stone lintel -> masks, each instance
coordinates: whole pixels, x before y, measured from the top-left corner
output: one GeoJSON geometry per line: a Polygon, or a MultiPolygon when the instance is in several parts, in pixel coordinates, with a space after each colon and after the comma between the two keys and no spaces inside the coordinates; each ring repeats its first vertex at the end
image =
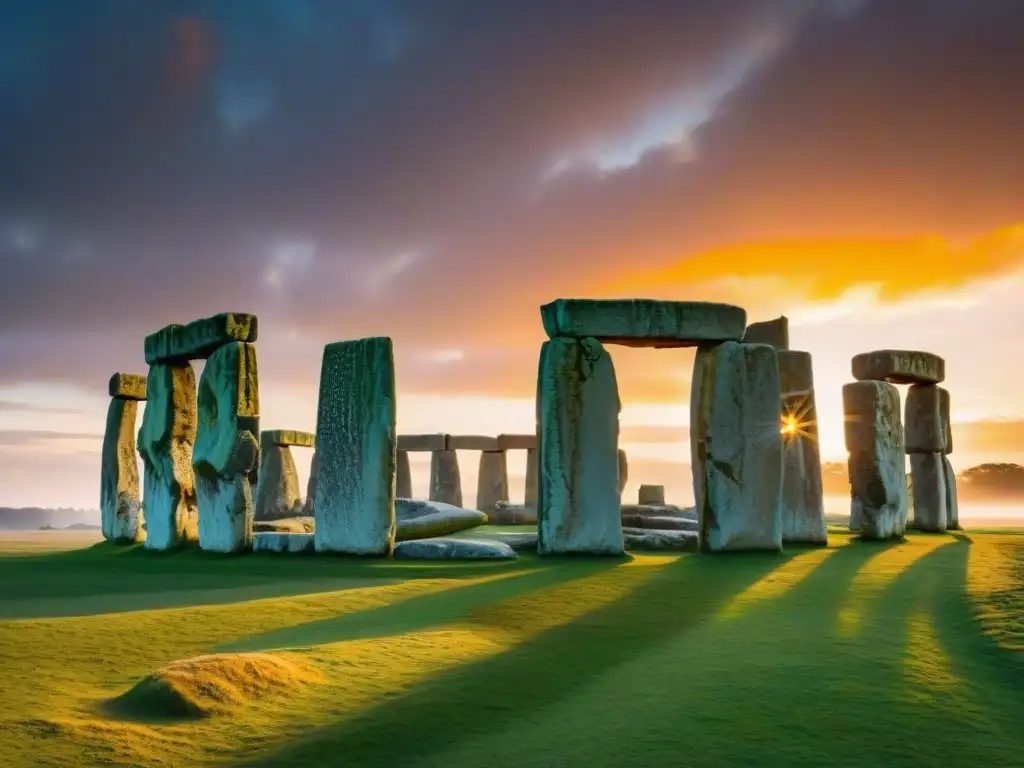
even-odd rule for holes
{"type": "Polygon", "coordinates": [[[893,384],[939,384],[945,379],[945,364],[943,358],[928,352],[907,350],[877,350],[853,356],[851,365],[853,377],[859,381],[883,381],[893,384]]]}
{"type": "Polygon", "coordinates": [[[397,450],[411,452],[431,452],[447,450],[449,435],[442,433],[436,433],[432,434],[410,434],[398,435],[397,440],[397,450]]]}
{"type": "Polygon", "coordinates": [[[278,429],[280,430],[264,430],[261,434],[261,441],[270,444],[282,446],[290,446],[312,448],[315,446],[315,435],[309,432],[294,430],[278,429]]]}
{"type": "Polygon", "coordinates": [[[117,372],[111,376],[108,386],[109,396],[116,399],[124,400],[145,401],[147,397],[147,375],[117,372]]]}
{"type": "Polygon", "coordinates": [[[251,314],[228,312],[197,320],[185,325],[171,324],[145,338],[145,359],[147,363],[183,363],[198,359],[206,359],[219,348],[233,342],[256,342],[258,334],[257,316],[251,314]]]}
{"type": "Polygon", "coordinates": [[[501,450],[497,438],[488,436],[472,435],[449,435],[447,442],[447,450],[461,450],[484,451],[491,452],[501,450]]]}
{"type": "Polygon", "coordinates": [[[498,446],[500,450],[532,450],[537,448],[538,442],[536,434],[501,434],[497,436],[498,446]]]}

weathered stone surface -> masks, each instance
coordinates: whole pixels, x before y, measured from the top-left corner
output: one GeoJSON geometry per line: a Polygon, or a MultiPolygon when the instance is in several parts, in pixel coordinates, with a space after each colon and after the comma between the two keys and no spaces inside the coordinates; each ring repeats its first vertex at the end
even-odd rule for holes
{"type": "Polygon", "coordinates": [[[240,313],[224,313],[201,319],[183,326],[175,324],[167,326],[145,338],[145,361],[151,365],[158,362],[179,364],[208,357],[220,347],[236,342],[256,342],[258,334],[258,323],[255,315],[240,313]]]}
{"type": "Polygon", "coordinates": [[[690,347],[705,342],[717,342],[742,339],[746,327],[746,311],[731,305],[703,302],[665,301],[642,299],[591,300],[587,299],[559,299],[541,307],[543,326],[549,338],[595,339],[600,342],[639,347],[690,347]]]}
{"type": "Polygon", "coordinates": [[[622,514],[622,522],[624,527],[659,530],[677,530],[696,531],[700,528],[697,520],[676,516],[666,516],[622,514]]]}
{"type": "Polygon", "coordinates": [[[251,548],[253,511],[252,490],[248,478],[258,456],[259,412],[258,373],[255,345],[236,342],[221,347],[211,354],[200,378],[198,396],[198,430],[192,458],[197,493],[199,540],[202,550],[225,553],[241,552],[251,548]]]}
{"type": "Polygon", "coordinates": [[[633,528],[624,528],[623,532],[626,548],[631,551],[680,552],[699,552],[699,534],[693,531],[673,530],[653,530],[633,528]]]}
{"type": "Polygon", "coordinates": [[[307,491],[304,503],[303,512],[305,516],[315,517],[315,505],[317,485],[318,459],[315,449],[311,461],[310,470],[307,483],[307,491]]]}
{"type": "Polygon", "coordinates": [[[944,455],[942,459],[945,484],[946,507],[947,517],[947,530],[960,530],[961,526],[959,522],[957,485],[955,472],[948,458],[944,455]]]}
{"type": "Polygon", "coordinates": [[[411,467],[408,451],[398,450],[396,454],[396,498],[413,498],[411,467]]]}
{"type": "Polygon", "coordinates": [[[429,500],[443,502],[461,508],[463,501],[460,473],[457,454],[454,450],[439,450],[433,452],[431,458],[430,485],[429,500]]]}
{"type": "Polygon", "coordinates": [[[279,444],[268,438],[265,431],[261,436],[259,483],[256,487],[253,515],[254,521],[261,521],[292,517],[302,513],[303,507],[298,475],[290,447],[279,444]]]}
{"type": "Polygon", "coordinates": [[[638,503],[641,505],[665,505],[665,494],[663,485],[651,485],[643,484],[639,486],[638,497],[638,503]]]}
{"type": "Polygon", "coordinates": [[[447,450],[499,451],[498,441],[496,437],[476,435],[449,435],[447,439],[447,450]]]}
{"type": "Polygon", "coordinates": [[[294,430],[264,430],[261,434],[260,439],[261,443],[266,444],[311,448],[315,447],[315,434],[309,432],[294,430]]]}
{"type": "Polygon", "coordinates": [[[501,434],[497,436],[498,449],[506,451],[511,450],[531,450],[537,448],[537,436],[534,434],[501,434]]]}
{"type": "Polygon", "coordinates": [[[947,456],[953,452],[953,439],[951,425],[950,406],[950,393],[944,388],[939,387],[940,405],[940,418],[945,427],[945,438],[944,442],[945,446],[943,453],[947,456]]]}
{"type": "Polygon", "coordinates": [[[878,381],[862,381],[844,385],[843,394],[851,490],[851,529],[860,531],[862,539],[887,539],[903,536],[907,519],[907,483],[904,454],[904,442],[898,390],[891,384],[878,381]]]}
{"type": "Polygon", "coordinates": [[[622,516],[633,515],[663,517],[682,517],[696,521],[700,518],[695,507],[687,507],[683,508],[678,506],[665,504],[660,505],[621,504],[621,512],[622,516]]]}
{"type": "Polygon", "coordinates": [[[146,549],[167,550],[198,539],[198,518],[192,462],[192,455],[197,426],[195,373],[191,365],[156,364],[151,366],[147,380],[147,403],[138,437],[138,448],[144,467],[143,511],[146,530],[146,549]]]}
{"type": "Polygon", "coordinates": [[[479,464],[476,509],[488,513],[493,509],[496,503],[509,500],[509,492],[506,455],[504,451],[481,451],[479,464]]]}
{"type": "Polygon", "coordinates": [[[441,433],[434,434],[404,434],[398,436],[397,445],[398,450],[410,452],[430,452],[447,450],[448,435],[441,433]]]}
{"type": "Polygon", "coordinates": [[[252,549],[258,552],[293,553],[310,553],[315,551],[315,536],[311,533],[264,532],[254,533],[252,549]]]}
{"type": "Polygon", "coordinates": [[[855,355],[852,360],[852,376],[859,381],[883,381],[894,384],[937,384],[943,382],[945,375],[945,363],[941,357],[928,352],[905,350],[879,350],[855,355]]]}
{"type": "Polygon", "coordinates": [[[115,543],[133,543],[144,538],[140,523],[141,510],[140,485],[136,454],[135,426],[137,414],[137,402],[133,399],[112,399],[109,405],[102,449],[100,502],[101,510],[101,527],[104,538],[115,543]]]}
{"type": "Polygon", "coordinates": [[[621,502],[621,495],[628,481],[628,458],[626,452],[622,449],[617,449],[616,459],[617,463],[617,487],[621,502]]]}
{"type": "Polygon", "coordinates": [[[449,560],[510,560],[517,559],[518,555],[508,544],[498,541],[481,541],[466,539],[442,538],[432,538],[434,539],[402,541],[395,546],[394,555],[396,559],[449,560]]]}
{"type": "Polygon", "coordinates": [[[905,429],[905,449],[907,454],[943,453],[946,449],[946,437],[949,431],[949,425],[943,421],[943,393],[946,394],[946,415],[948,419],[948,392],[937,385],[917,384],[910,386],[906,396],[904,425],[905,429]]]}
{"type": "Polygon", "coordinates": [[[489,517],[481,511],[465,509],[441,502],[413,499],[398,499],[395,504],[397,527],[396,540],[400,541],[443,536],[486,524],[489,517]]]}
{"type": "Polygon", "coordinates": [[[536,530],[517,532],[498,531],[483,529],[476,529],[460,534],[456,534],[452,538],[460,539],[464,538],[477,541],[496,541],[506,544],[517,552],[532,551],[537,552],[538,535],[536,530]]]}
{"type": "Polygon", "coordinates": [[[396,437],[396,400],[393,346],[390,338],[377,337],[329,344],[324,349],[321,373],[316,439],[318,459],[318,477],[315,507],[317,551],[364,555],[387,556],[392,552],[395,536],[396,437]]]}
{"type": "Polygon", "coordinates": [[[525,505],[513,504],[507,501],[501,501],[496,503],[493,509],[487,512],[488,522],[493,525],[537,525],[537,508],[525,505]]]}
{"type": "Polygon", "coordinates": [[[146,401],[147,378],[145,375],[125,373],[118,373],[112,375],[108,384],[108,391],[111,398],[140,401],[146,401]]]}
{"type": "Polygon", "coordinates": [[[748,343],[768,344],[778,351],[784,351],[789,350],[789,339],[788,318],[783,315],[776,319],[752,323],[747,326],[742,341],[748,343]]]}
{"type": "Polygon", "coordinates": [[[617,454],[619,401],[616,377],[610,356],[597,340],[557,339],[543,343],[539,365],[540,461],[540,486],[538,512],[539,552],[544,555],[575,553],[618,555],[623,553],[617,454]]]}
{"type": "Polygon", "coordinates": [[[524,501],[525,506],[536,509],[538,503],[539,491],[539,448],[527,449],[527,456],[525,480],[524,501]]]}
{"type": "Polygon", "coordinates": [[[946,481],[942,454],[937,453],[927,454],[910,454],[911,474],[913,478],[913,496],[914,528],[925,532],[943,533],[947,528],[946,481]]]}
{"type": "Polygon", "coordinates": [[[781,494],[782,475],[781,402],[777,351],[768,345],[727,342],[718,346],[698,348],[691,390],[691,452],[696,506],[700,516],[701,549],[707,552],[738,550],[782,550],[781,494]]]}
{"type": "Polygon", "coordinates": [[[269,532],[312,533],[315,529],[315,522],[314,518],[300,515],[295,517],[276,519],[278,520],[254,521],[253,526],[254,532],[269,532]]]}
{"type": "Polygon", "coordinates": [[[782,519],[783,543],[827,544],[827,524],[825,518],[812,359],[810,353],[799,351],[779,351],[780,387],[782,394],[783,430],[783,456],[782,519]]]}

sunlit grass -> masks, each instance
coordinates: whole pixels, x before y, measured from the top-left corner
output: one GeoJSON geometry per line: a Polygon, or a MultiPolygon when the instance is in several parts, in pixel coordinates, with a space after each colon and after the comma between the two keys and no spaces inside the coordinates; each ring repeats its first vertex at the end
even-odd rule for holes
{"type": "Polygon", "coordinates": [[[1019,652],[1024,651],[1024,534],[989,534],[982,536],[974,536],[969,557],[966,588],[973,604],[976,615],[986,633],[1003,648],[1019,652]]]}
{"type": "Polygon", "coordinates": [[[927,610],[919,609],[911,612],[907,619],[907,645],[905,659],[905,669],[911,685],[935,695],[947,693],[963,683],[953,670],[950,657],[941,644],[934,619],[927,610]]]}
{"type": "Polygon", "coordinates": [[[781,596],[810,576],[825,560],[835,554],[840,546],[846,546],[850,538],[844,537],[839,540],[838,547],[834,542],[829,548],[818,548],[797,554],[737,595],[721,609],[718,615],[723,618],[737,617],[746,610],[756,605],[781,596]]]}

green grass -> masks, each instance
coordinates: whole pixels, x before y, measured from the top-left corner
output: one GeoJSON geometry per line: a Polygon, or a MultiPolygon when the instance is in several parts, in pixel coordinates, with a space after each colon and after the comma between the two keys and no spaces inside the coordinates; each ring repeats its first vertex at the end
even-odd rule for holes
{"type": "Polygon", "coordinates": [[[1024,534],[1004,531],[941,536],[911,535],[904,544],[870,545],[832,532],[830,549],[792,550],[783,555],[645,556],[629,560],[521,559],[512,563],[428,564],[264,555],[218,557],[192,551],[163,555],[103,544],[47,553],[0,541],[0,765],[146,765],[573,766],[730,765],[801,766],[1024,765],[1024,534]]]}

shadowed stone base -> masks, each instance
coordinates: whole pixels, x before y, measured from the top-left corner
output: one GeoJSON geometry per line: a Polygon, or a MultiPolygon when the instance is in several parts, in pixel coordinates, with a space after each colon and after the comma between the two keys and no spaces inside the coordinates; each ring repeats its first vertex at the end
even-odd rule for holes
{"type": "Polygon", "coordinates": [[[947,530],[946,481],[942,455],[938,453],[910,455],[913,494],[914,528],[924,532],[941,533],[947,530]]]}

